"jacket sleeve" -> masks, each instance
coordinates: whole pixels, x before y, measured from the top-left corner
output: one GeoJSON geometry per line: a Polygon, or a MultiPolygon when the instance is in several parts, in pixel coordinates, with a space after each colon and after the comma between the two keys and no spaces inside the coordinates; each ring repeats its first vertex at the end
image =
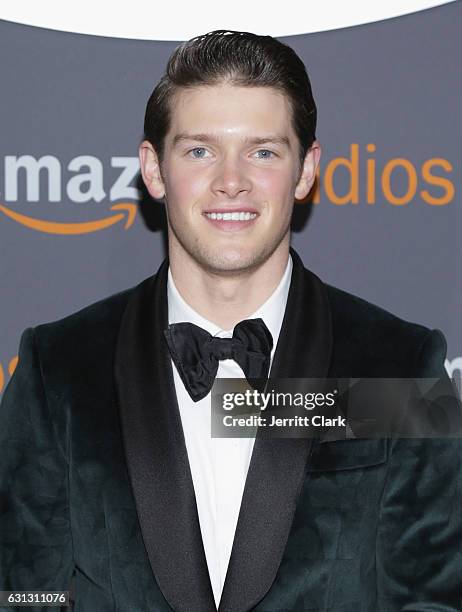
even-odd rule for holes
{"type": "MultiPolygon", "coordinates": [[[[458,437],[441,438],[395,438],[390,441],[390,458],[387,478],[383,493],[377,536],[376,559],[378,612],[460,612],[462,608],[462,439],[458,437]]],[[[453,386],[444,369],[446,344],[442,333],[436,330],[428,333],[419,353],[416,369],[416,378],[439,378],[443,387],[452,392],[460,409],[460,404],[453,386]]]]}
{"type": "MultiPolygon", "coordinates": [[[[5,390],[0,406],[0,589],[6,591],[25,590],[70,590],[71,577],[73,569],[73,554],[69,515],[68,488],[68,463],[65,436],[59,435],[47,399],[42,376],[34,329],[28,328],[21,336],[18,365],[5,390]]],[[[41,612],[60,609],[58,607],[27,607],[41,612]]],[[[0,607],[1,611],[16,609],[0,607]]]]}

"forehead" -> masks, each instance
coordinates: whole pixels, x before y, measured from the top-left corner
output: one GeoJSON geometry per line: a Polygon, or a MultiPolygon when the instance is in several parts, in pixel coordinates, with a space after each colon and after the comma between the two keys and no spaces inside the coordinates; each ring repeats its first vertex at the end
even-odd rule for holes
{"type": "Polygon", "coordinates": [[[178,133],[192,132],[196,133],[239,134],[262,136],[269,132],[278,132],[292,140],[296,138],[292,125],[292,113],[290,101],[285,94],[272,87],[260,87],[240,86],[227,83],[179,89],[172,98],[170,128],[167,137],[175,138],[178,133]]]}

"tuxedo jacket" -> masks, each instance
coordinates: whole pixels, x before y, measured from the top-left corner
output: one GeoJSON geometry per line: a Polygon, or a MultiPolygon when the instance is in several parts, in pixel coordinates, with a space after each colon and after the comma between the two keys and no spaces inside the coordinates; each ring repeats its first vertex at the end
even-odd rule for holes
{"type": "MultiPolygon", "coordinates": [[[[21,337],[18,366],[4,393],[0,411],[0,590],[68,590],[72,579],[77,612],[212,612],[216,610],[201,536],[194,491],[176,397],[170,358],[163,333],[168,323],[166,288],[168,263],[164,261],[157,274],[130,289],[103,300],[61,320],[27,329],[21,337]]],[[[460,440],[384,438],[329,441],[265,437],[258,431],[251,459],[219,612],[275,611],[346,612],[454,612],[462,610],[462,473],[460,440]]],[[[309,271],[292,250],[294,267],[284,318],[269,377],[444,377],[445,340],[439,331],[408,323],[365,301],[325,284],[309,271]]]]}

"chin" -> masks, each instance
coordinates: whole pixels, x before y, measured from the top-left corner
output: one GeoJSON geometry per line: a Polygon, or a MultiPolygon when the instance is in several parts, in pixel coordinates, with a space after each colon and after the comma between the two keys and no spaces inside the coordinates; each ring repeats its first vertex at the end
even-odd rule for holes
{"type": "Polygon", "coordinates": [[[200,253],[196,253],[194,257],[201,266],[211,272],[225,274],[242,273],[254,269],[263,263],[270,256],[264,250],[260,251],[244,249],[231,249],[221,249],[214,251],[210,250],[206,251],[202,249],[200,253]]]}

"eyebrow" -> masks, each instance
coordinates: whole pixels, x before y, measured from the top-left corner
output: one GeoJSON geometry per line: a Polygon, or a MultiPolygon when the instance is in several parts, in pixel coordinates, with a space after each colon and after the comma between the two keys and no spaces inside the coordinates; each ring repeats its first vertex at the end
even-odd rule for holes
{"type": "MultiPolygon", "coordinates": [[[[217,143],[221,139],[211,134],[203,133],[195,134],[179,133],[173,137],[173,145],[174,147],[179,143],[183,141],[194,141],[204,143],[217,143]]],[[[263,137],[255,137],[251,138],[247,137],[244,140],[245,143],[258,145],[263,144],[277,144],[285,146],[290,149],[291,148],[289,139],[285,136],[270,135],[263,137]]]]}

